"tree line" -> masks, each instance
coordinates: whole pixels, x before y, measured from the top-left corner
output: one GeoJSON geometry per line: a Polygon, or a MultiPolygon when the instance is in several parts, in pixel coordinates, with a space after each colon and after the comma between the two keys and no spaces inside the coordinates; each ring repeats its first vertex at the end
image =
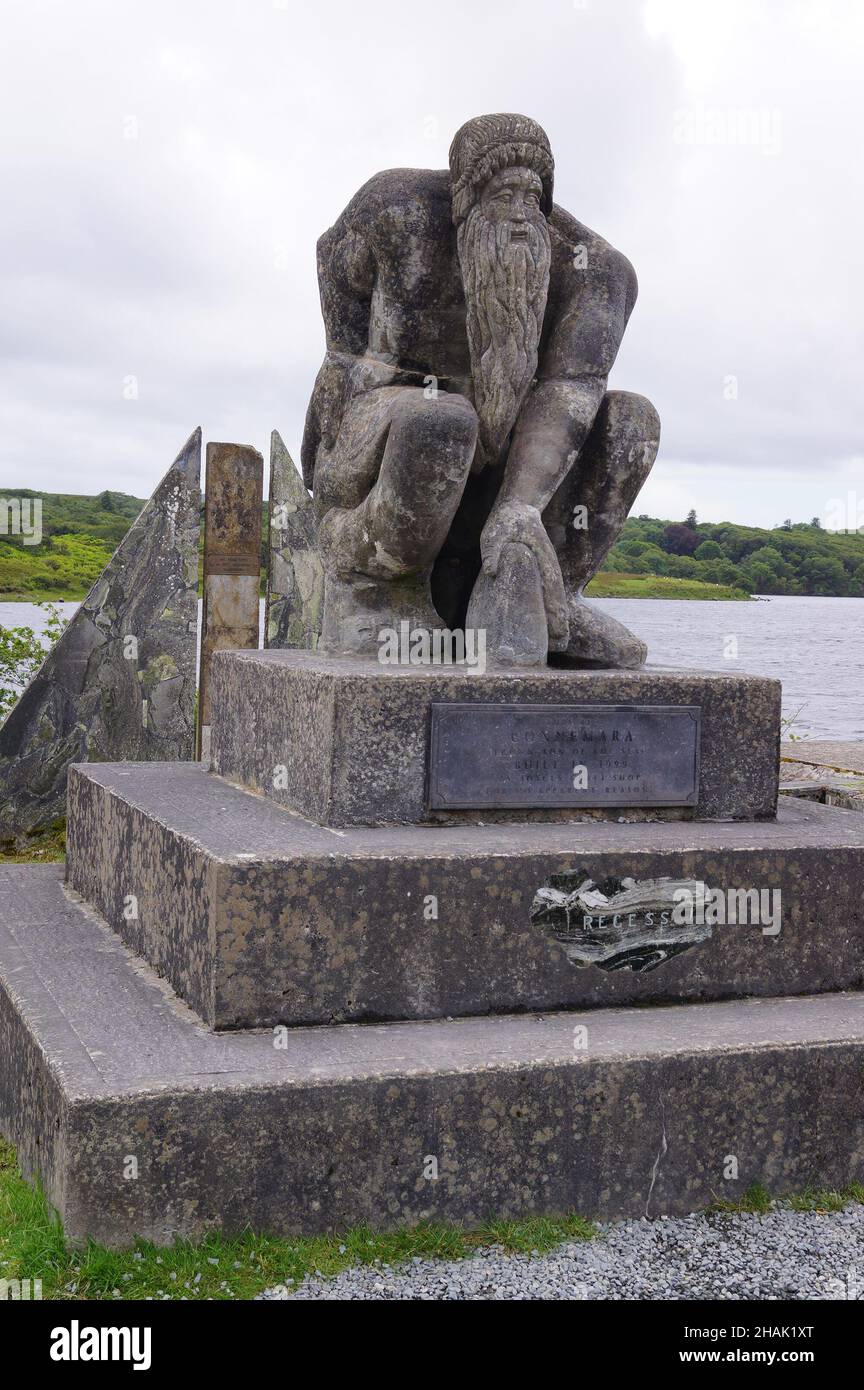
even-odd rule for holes
{"type": "Polygon", "coordinates": [[[864,532],[826,531],[815,517],[809,522],[786,521],[772,530],[726,522],[701,524],[693,511],[682,523],[642,516],[630,517],[604,565],[604,570],[635,574],[651,574],[729,585],[751,594],[782,595],[816,595],[864,597],[864,532]]]}
{"type": "MultiPolygon", "coordinates": [[[[815,517],[809,522],[785,521],[780,527],[764,529],[728,522],[700,523],[692,510],[682,523],[641,515],[629,518],[602,569],[626,575],[654,575],[727,586],[751,594],[822,595],[864,597],[864,532],[827,531],[815,517]]],[[[25,597],[83,597],[144,505],[143,500],[107,489],[95,497],[0,489],[0,498],[42,498],[42,542],[36,546],[24,545],[21,536],[0,533],[0,593],[25,597]]],[[[262,519],[262,565],[266,562],[267,530],[266,502],[262,519]]]]}

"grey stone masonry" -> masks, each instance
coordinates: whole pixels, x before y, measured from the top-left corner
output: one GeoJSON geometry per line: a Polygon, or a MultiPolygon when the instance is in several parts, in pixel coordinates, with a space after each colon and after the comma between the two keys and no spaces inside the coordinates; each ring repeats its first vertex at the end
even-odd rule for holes
{"type": "Polygon", "coordinates": [[[88,765],[71,771],[67,880],[209,1025],[217,1029],[462,1015],[816,992],[864,986],[864,822],[857,814],[784,798],[775,823],[551,824],[332,830],[300,819],[196,766],[88,765]],[[694,933],[656,911],[651,919],[623,907],[589,921],[574,911],[566,928],[542,897],[556,882],[569,889],[580,872],[600,884],[612,877],[651,886],[659,879],[722,893],[723,914],[714,926],[708,911],[694,933]],[[622,944],[616,934],[630,929],[639,937],[622,944]]]}
{"type": "Polygon", "coordinates": [[[70,762],[115,760],[188,759],[194,756],[194,733],[201,431],[193,433],[0,730],[0,845],[19,844],[62,819],[65,809],[67,769],[70,762]]]}
{"type": "Polygon", "coordinates": [[[212,1034],[92,914],[64,894],[58,867],[0,866],[0,1131],[15,1144],[25,1175],[40,1179],[72,1242],[90,1237],[117,1247],[138,1236],[161,1242],[218,1230],[308,1234],[364,1223],[387,1229],[436,1219],[477,1225],[493,1213],[505,1219],[575,1210],[589,1218],[691,1212],[721,1196],[734,1200],[756,1182],[776,1194],[860,1182],[864,1144],[864,997],[855,993],[727,1002],[656,1010],[634,1009],[378,1025],[212,1034]],[[126,1178],[126,1155],[137,1158],[138,1180],[126,1178]],[[738,1157],[737,1178],[727,1178],[729,1153],[738,1157]]]}
{"type": "Polygon", "coordinates": [[[320,636],[324,594],[324,571],[318,550],[313,504],[302,478],[278,432],[273,430],[271,440],[269,502],[269,558],[266,599],[264,646],[278,648],[293,647],[316,648],[320,636]]]}
{"type": "MultiPolygon", "coordinates": [[[[309,818],[330,826],[548,820],[619,819],[620,809],[429,810],[427,806],[431,705],[436,702],[662,707],[696,707],[701,714],[700,797],[692,808],[648,806],[641,819],[766,819],[777,810],[780,682],[755,677],[651,668],[628,671],[548,669],[471,673],[463,667],[390,665],[350,658],[328,658],[309,651],[218,652],[213,661],[212,768],[219,774],[309,818]]],[[[626,819],[640,819],[639,806],[628,808],[626,819]]]]}

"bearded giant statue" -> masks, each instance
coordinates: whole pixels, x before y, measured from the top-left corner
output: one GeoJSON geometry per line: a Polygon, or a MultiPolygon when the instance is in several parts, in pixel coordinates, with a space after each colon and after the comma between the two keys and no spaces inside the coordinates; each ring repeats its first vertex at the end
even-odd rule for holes
{"type": "Polygon", "coordinates": [[[308,410],[302,450],[304,477],[313,494],[326,583],[320,651],[375,656],[382,627],[483,629],[488,664],[639,667],[647,656],[644,644],[615,619],[584,601],[583,591],[615,540],[657,455],[658,414],[643,396],[607,389],[607,380],[636,298],[636,277],[628,259],[553,201],[553,159],[547,135],[536,122],[516,114],[475,117],[458,131],[450,148],[450,171],[390,170],[367,181],[318,245],[318,272],[327,348],[308,410]]]}

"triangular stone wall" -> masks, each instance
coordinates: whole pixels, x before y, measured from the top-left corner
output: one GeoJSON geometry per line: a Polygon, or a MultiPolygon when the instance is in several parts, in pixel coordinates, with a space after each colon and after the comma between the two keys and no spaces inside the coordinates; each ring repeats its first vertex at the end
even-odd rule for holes
{"type": "Polygon", "coordinates": [[[198,428],[190,437],[62,635],[0,728],[0,847],[19,844],[57,823],[65,813],[67,767],[71,762],[131,760],[182,760],[194,757],[194,725],[200,488],[201,432],[198,428]]]}

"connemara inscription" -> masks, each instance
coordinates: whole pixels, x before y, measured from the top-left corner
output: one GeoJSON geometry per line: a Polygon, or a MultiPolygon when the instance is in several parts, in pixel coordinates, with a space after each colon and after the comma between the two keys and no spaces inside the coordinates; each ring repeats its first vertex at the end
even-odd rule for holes
{"type": "Polygon", "coordinates": [[[524,807],[692,806],[698,799],[700,709],[687,706],[609,706],[455,703],[432,704],[428,789],[429,809],[500,809],[524,807]]]}

